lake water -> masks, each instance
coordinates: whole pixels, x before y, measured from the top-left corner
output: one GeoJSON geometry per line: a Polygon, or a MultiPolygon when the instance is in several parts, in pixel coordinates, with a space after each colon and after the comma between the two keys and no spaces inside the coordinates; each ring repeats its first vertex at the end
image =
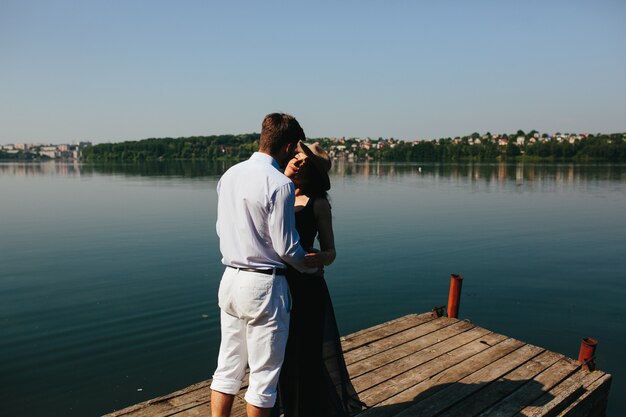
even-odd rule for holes
{"type": "MultiPolygon", "coordinates": [[[[226,166],[183,162],[139,165],[20,164],[0,163],[0,416],[95,416],[177,390],[212,376],[219,340],[217,289],[222,269],[215,230],[217,181],[226,166]]],[[[608,416],[621,416],[626,404],[626,165],[413,165],[336,163],[333,168],[331,196],[338,258],[326,273],[342,335],[410,313],[423,313],[446,303],[450,273],[464,275],[460,315],[483,327],[576,358],[582,336],[598,339],[597,368],[614,374],[608,416]]]]}

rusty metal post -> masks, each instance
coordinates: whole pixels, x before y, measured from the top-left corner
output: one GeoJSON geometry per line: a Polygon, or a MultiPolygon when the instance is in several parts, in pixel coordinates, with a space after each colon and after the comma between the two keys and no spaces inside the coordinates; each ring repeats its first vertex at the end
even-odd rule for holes
{"type": "Polygon", "coordinates": [[[458,314],[460,301],[460,296],[462,285],[463,276],[456,274],[451,274],[448,304],[447,312],[449,317],[454,318],[458,318],[458,314]]]}
{"type": "Polygon", "coordinates": [[[587,365],[590,371],[593,371],[595,368],[595,351],[598,343],[595,339],[589,338],[582,338],[579,353],[578,362],[584,365],[587,365]]]}

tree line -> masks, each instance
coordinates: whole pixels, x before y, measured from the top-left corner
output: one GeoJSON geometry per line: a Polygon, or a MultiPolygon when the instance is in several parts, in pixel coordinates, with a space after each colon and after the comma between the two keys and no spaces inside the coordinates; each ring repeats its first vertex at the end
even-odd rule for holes
{"type": "MultiPolygon", "coordinates": [[[[621,133],[592,135],[571,141],[545,137],[537,137],[536,131],[532,131],[527,134],[519,130],[516,134],[493,137],[489,134],[483,135],[476,133],[468,136],[415,142],[396,141],[389,139],[367,140],[376,146],[364,147],[362,140],[356,138],[339,141],[328,138],[309,139],[308,141],[319,141],[326,150],[338,157],[352,157],[358,160],[372,160],[396,162],[461,162],[466,161],[487,162],[503,160],[513,161],[517,160],[599,162],[626,162],[626,134],[621,133]],[[509,138],[508,144],[500,145],[498,138],[509,138]],[[517,144],[516,140],[521,137],[525,139],[523,144],[517,144]]],[[[153,138],[136,141],[97,144],[83,149],[81,159],[88,162],[115,161],[203,160],[237,161],[245,159],[258,149],[260,133],[251,134],[200,136],[173,138],[153,138]]],[[[24,159],[26,155],[10,155],[10,158],[24,159]]],[[[0,158],[9,160],[9,154],[0,154],[0,158]]]]}
{"type": "Polygon", "coordinates": [[[19,151],[15,153],[11,152],[6,152],[0,149],[0,160],[7,161],[32,161],[36,160],[41,159],[38,155],[33,154],[22,151],[19,151]]]}
{"type": "Polygon", "coordinates": [[[600,134],[579,139],[573,141],[552,139],[543,141],[526,142],[522,145],[510,142],[505,145],[500,145],[497,141],[485,140],[478,144],[469,142],[469,137],[453,139],[449,138],[413,143],[401,142],[395,143],[393,147],[387,146],[377,149],[368,149],[359,148],[355,151],[357,159],[372,159],[382,161],[407,162],[461,162],[466,161],[485,162],[507,160],[511,161],[524,160],[543,161],[610,162],[626,162],[626,146],[625,133],[604,135],[600,134]]]}
{"type": "Polygon", "coordinates": [[[81,159],[85,161],[143,161],[166,160],[238,160],[247,158],[258,149],[260,134],[252,133],[253,134],[231,135],[197,136],[178,138],[153,138],[136,141],[128,141],[116,143],[106,143],[94,145],[83,149],[81,159]]]}

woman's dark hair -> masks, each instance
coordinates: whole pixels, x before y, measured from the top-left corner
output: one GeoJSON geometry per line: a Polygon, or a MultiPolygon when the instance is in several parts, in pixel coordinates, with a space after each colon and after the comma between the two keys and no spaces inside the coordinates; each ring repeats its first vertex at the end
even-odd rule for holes
{"type": "Polygon", "coordinates": [[[328,192],[323,187],[320,181],[316,181],[317,177],[322,175],[313,164],[308,165],[311,178],[300,185],[300,190],[306,195],[310,198],[324,198],[328,200],[328,192]]]}

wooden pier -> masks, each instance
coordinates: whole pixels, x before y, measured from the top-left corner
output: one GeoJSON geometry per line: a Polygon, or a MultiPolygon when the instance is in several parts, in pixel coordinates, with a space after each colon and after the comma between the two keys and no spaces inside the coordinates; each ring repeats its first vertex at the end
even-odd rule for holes
{"type": "MultiPolygon", "coordinates": [[[[562,355],[485,329],[466,321],[425,313],[420,315],[412,314],[342,337],[342,345],[351,378],[361,400],[371,407],[358,415],[364,417],[418,416],[427,417],[452,417],[539,416],[604,417],[612,375],[588,367],[562,355]]],[[[174,393],[138,404],[106,415],[105,417],[210,416],[210,381],[203,381],[174,393]]],[[[246,382],[236,398],[232,413],[233,417],[245,416],[244,397],[246,382]]]]}

